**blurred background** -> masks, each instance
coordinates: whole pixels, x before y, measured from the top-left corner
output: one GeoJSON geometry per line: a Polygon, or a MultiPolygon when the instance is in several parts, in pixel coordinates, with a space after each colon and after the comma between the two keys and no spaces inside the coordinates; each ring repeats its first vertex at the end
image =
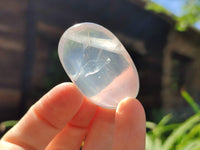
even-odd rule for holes
{"type": "Polygon", "coordinates": [[[200,33],[199,16],[194,17],[196,13],[188,15],[187,13],[194,9],[194,4],[188,5],[187,0],[176,0],[168,2],[163,0],[146,1],[136,0],[43,0],[1,0],[0,3],[0,121],[20,118],[32,104],[36,102],[39,98],[53,87],[58,84],[69,80],[59,61],[57,50],[59,39],[64,31],[73,24],[83,22],[94,22],[102,25],[110,30],[117,36],[127,49],[133,60],[138,70],[140,79],[140,91],[137,98],[141,101],[145,108],[147,116],[147,120],[156,120],[162,113],[169,112],[173,112],[180,117],[190,112],[190,110],[180,94],[180,90],[187,90],[197,102],[200,102],[200,33]],[[185,5],[190,6],[184,10],[182,9],[185,5]]]}

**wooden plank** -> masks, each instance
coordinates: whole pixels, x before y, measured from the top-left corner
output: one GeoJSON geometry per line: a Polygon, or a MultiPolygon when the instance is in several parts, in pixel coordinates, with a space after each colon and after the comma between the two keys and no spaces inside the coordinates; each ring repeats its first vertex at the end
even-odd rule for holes
{"type": "Polygon", "coordinates": [[[41,87],[43,85],[44,81],[44,76],[45,78],[47,68],[45,68],[49,65],[47,64],[48,62],[49,48],[48,43],[45,39],[37,38],[36,42],[36,46],[35,57],[34,61],[32,74],[31,85],[34,87],[41,87]]]}
{"type": "Polygon", "coordinates": [[[32,75],[32,71],[34,60],[36,44],[36,24],[37,20],[35,6],[35,0],[28,0],[27,2],[27,6],[26,21],[25,19],[26,25],[26,36],[25,34],[26,45],[24,53],[24,62],[21,81],[21,86],[22,94],[20,103],[19,108],[19,117],[22,117],[26,110],[25,108],[28,95],[28,92],[31,91],[30,83],[32,75]]]}
{"type": "Polygon", "coordinates": [[[58,27],[58,26],[45,23],[46,22],[39,21],[37,24],[37,28],[39,32],[42,32],[46,34],[46,35],[55,36],[57,37],[62,35],[64,31],[64,29],[58,27]]]}
{"type": "Polygon", "coordinates": [[[24,34],[25,28],[25,21],[24,21],[26,13],[26,0],[21,0],[20,2],[17,0],[1,0],[0,3],[0,35],[2,36],[6,36],[6,34],[18,33],[18,34],[23,32],[24,34]]]}
{"type": "Polygon", "coordinates": [[[0,33],[1,37],[13,38],[17,39],[22,38],[24,38],[25,30],[25,24],[23,23],[19,23],[12,25],[14,24],[4,22],[0,22],[0,33]]]}
{"type": "Polygon", "coordinates": [[[1,87],[0,90],[0,121],[8,120],[12,119],[16,119],[18,112],[19,103],[21,95],[21,91],[17,89],[11,88],[7,88],[1,87]]]}
{"type": "MultiPolygon", "coordinates": [[[[80,4],[77,2],[63,0],[59,1],[48,0],[46,1],[38,1],[37,4],[38,20],[40,20],[46,23],[47,24],[49,24],[60,27],[66,27],[66,28],[72,25],[73,21],[75,23],[77,19],[76,20],[77,16],[76,18],[77,15],[79,19],[81,15],[80,9],[82,8],[80,6],[78,11],[77,12],[74,8],[74,4],[80,4]]],[[[86,11],[84,14],[81,14],[84,15],[85,15],[86,11]]]]}
{"type": "Polygon", "coordinates": [[[22,67],[23,59],[23,53],[15,51],[3,50],[1,48],[0,53],[0,87],[14,87],[19,88],[21,83],[20,84],[21,80],[22,67]]]}
{"type": "Polygon", "coordinates": [[[25,47],[23,39],[12,39],[4,38],[0,36],[0,50],[3,49],[17,51],[19,52],[24,51],[24,47],[25,47]]]}
{"type": "Polygon", "coordinates": [[[24,55],[23,51],[13,51],[5,49],[1,49],[0,52],[0,62],[3,63],[12,63],[10,64],[14,63],[16,66],[19,62],[21,64],[23,61],[23,55],[24,55]]]}
{"type": "Polygon", "coordinates": [[[1,0],[0,3],[0,8],[1,12],[3,10],[8,11],[12,13],[22,13],[23,11],[23,14],[26,9],[26,1],[28,0],[20,0],[20,3],[19,0],[1,0]]]}
{"type": "Polygon", "coordinates": [[[24,21],[25,17],[24,15],[26,14],[19,14],[5,13],[1,12],[0,14],[0,18],[1,22],[0,24],[4,23],[5,24],[9,24],[13,26],[13,27],[17,26],[18,27],[22,26],[20,27],[24,27],[24,21]]]}
{"type": "Polygon", "coordinates": [[[20,103],[19,102],[21,95],[21,91],[17,89],[7,88],[2,88],[1,86],[0,91],[0,105],[6,107],[12,105],[12,106],[16,106],[20,103]]]}

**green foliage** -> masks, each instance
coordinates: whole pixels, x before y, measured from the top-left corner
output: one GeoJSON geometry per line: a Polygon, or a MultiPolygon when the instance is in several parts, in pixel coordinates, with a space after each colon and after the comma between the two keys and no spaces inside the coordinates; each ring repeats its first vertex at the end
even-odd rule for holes
{"type": "Polygon", "coordinates": [[[153,11],[157,13],[164,13],[168,15],[172,15],[172,13],[160,5],[157,4],[151,1],[147,0],[146,2],[148,3],[145,5],[145,9],[153,11]]]}
{"type": "Polygon", "coordinates": [[[182,8],[182,12],[185,12],[180,16],[176,16],[174,15],[163,7],[155,3],[150,0],[144,0],[146,3],[145,9],[153,11],[157,13],[162,13],[167,14],[167,15],[172,17],[176,22],[175,28],[179,31],[185,31],[188,27],[193,26],[198,22],[200,21],[200,1],[196,0],[186,0],[186,2],[184,6],[182,8]]]}
{"type": "Polygon", "coordinates": [[[188,93],[184,90],[182,90],[181,93],[182,96],[192,108],[193,109],[195,113],[200,113],[200,107],[199,106],[189,94],[190,93],[188,93]]]}
{"type": "Polygon", "coordinates": [[[199,113],[200,111],[200,107],[186,91],[182,90],[181,94],[186,101],[191,106],[195,113],[195,114],[183,122],[181,123],[175,124],[171,123],[170,125],[169,121],[174,117],[171,114],[164,116],[162,120],[157,124],[148,121],[146,125],[149,130],[147,133],[146,140],[146,150],[196,150],[200,149],[200,117],[199,113]]]}
{"type": "Polygon", "coordinates": [[[9,128],[15,125],[18,121],[14,120],[9,120],[11,121],[5,121],[1,123],[0,122],[0,126],[5,128],[9,128]]]}
{"type": "Polygon", "coordinates": [[[9,120],[11,121],[5,121],[1,123],[0,124],[0,137],[8,130],[15,125],[18,121],[14,120],[9,120]]]}

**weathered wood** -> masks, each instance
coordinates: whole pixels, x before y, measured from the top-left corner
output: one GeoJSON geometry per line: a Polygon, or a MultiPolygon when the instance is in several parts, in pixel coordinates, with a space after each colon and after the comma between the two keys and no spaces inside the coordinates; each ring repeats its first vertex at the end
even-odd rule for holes
{"type": "Polygon", "coordinates": [[[0,52],[0,86],[1,88],[5,87],[6,88],[10,87],[14,88],[19,88],[20,86],[21,78],[23,59],[23,53],[19,51],[8,50],[6,49],[1,49],[0,52]]]}
{"type": "Polygon", "coordinates": [[[32,74],[31,83],[30,83],[32,87],[42,87],[45,81],[44,80],[45,77],[48,64],[48,58],[49,52],[48,54],[49,48],[48,44],[44,39],[43,41],[40,37],[40,39],[36,39],[36,43],[35,56],[33,65],[33,69],[32,74]]]}
{"type": "Polygon", "coordinates": [[[4,49],[9,50],[17,51],[21,52],[19,51],[24,51],[24,40],[22,39],[18,39],[20,38],[16,39],[18,38],[14,39],[12,37],[12,39],[0,37],[0,49],[4,49]]]}
{"type": "Polygon", "coordinates": [[[35,53],[36,35],[36,16],[34,0],[28,0],[27,6],[26,19],[26,36],[25,34],[26,40],[26,46],[24,56],[24,63],[22,75],[21,86],[22,93],[21,100],[19,106],[19,117],[23,117],[21,116],[25,113],[26,107],[26,101],[28,94],[30,90],[30,82],[32,75],[32,71],[34,60],[35,53]]]}
{"type": "Polygon", "coordinates": [[[45,34],[46,36],[55,37],[53,38],[58,37],[63,34],[64,30],[64,29],[58,27],[58,26],[45,23],[46,22],[38,21],[37,26],[38,31],[41,33],[45,34]]]}
{"type": "Polygon", "coordinates": [[[1,12],[4,11],[15,14],[18,13],[24,13],[26,9],[27,6],[26,1],[27,0],[20,0],[20,3],[19,0],[1,0],[0,4],[0,8],[1,12]]]}
{"type": "MultiPolygon", "coordinates": [[[[200,44],[199,46],[195,44],[195,43],[197,39],[196,38],[194,43],[191,39],[190,41],[187,36],[172,29],[168,36],[168,41],[163,51],[163,55],[164,57],[163,61],[162,88],[162,97],[163,107],[167,110],[176,108],[178,105],[181,106],[185,103],[184,102],[181,96],[180,92],[181,88],[186,88],[187,91],[192,94],[193,97],[198,100],[200,97],[199,90],[200,92],[200,70],[200,63],[199,58],[200,54],[199,52],[200,44]],[[173,69],[175,65],[174,60],[178,61],[178,62],[180,66],[179,70],[182,70],[182,72],[178,72],[179,75],[177,80],[181,80],[182,82],[180,86],[179,84],[181,83],[174,83],[175,81],[173,80],[174,76],[174,72],[178,71],[173,69]],[[174,58],[174,55],[178,55],[180,57],[186,59],[184,60],[179,60],[176,58],[174,58]],[[171,87],[174,84],[178,84],[176,88],[171,87]]],[[[188,34],[187,31],[186,34],[188,34]]]]}
{"type": "Polygon", "coordinates": [[[20,102],[21,93],[20,89],[16,88],[18,89],[8,88],[0,88],[0,100],[1,106],[8,107],[11,105],[16,106],[14,107],[18,106],[19,100],[20,102]]]}

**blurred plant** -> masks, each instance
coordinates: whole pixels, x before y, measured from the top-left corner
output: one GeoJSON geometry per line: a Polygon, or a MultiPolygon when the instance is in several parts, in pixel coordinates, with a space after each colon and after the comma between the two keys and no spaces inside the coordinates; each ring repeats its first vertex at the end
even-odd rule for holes
{"type": "Polygon", "coordinates": [[[178,31],[185,31],[188,27],[193,26],[197,23],[200,22],[200,1],[198,0],[185,0],[185,4],[182,7],[182,11],[184,12],[181,16],[177,16],[173,15],[173,13],[169,11],[162,6],[150,0],[143,0],[146,2],[145,9],[154,11],[154,12],[158,13],[162,13],[167,14],[167,15],[172,17],[176,22],[176,24],[175,26],[178,31]]]}
{"type": "Polygon", "coordinates": [[[200,148],[200,108],[199,106],[188,93],[184,90],[182,90],[181,93],[182,96],[188,103],[192,108],[195,113],[192,117],[189,118],[185,121],[181,123],[171,123],[170,125],[169,121],[173,118],[172,117],[171,113],[163,117],[161,121],[157,124],[150,122],[147,121],[146,125],[148,130],[149,130],[146,135],[146,150],[195,150],[199,150],[200,148]]]}
{"type": "Polygon", "coordinates": [[[5,121],[1,123],[0,124],[0,137],[7,131],[17,123],[19,121],[13,120],[9,120],[11,121],[5,121]]]}

